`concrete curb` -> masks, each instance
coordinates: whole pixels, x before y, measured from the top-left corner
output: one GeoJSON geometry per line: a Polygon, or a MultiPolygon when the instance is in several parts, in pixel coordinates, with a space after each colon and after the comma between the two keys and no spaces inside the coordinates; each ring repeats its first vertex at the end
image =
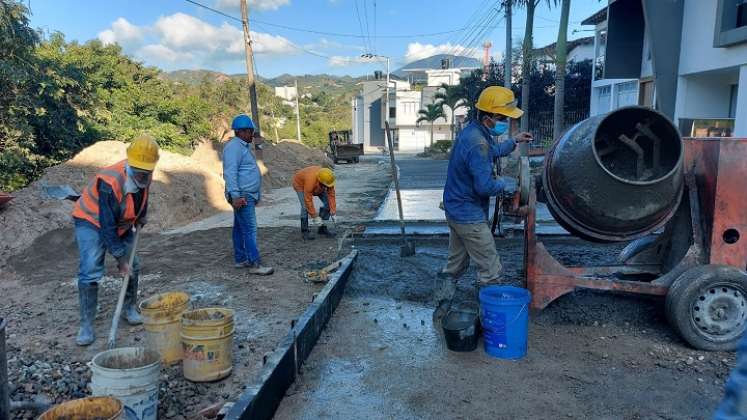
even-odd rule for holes
{"type": "Polygon", "coordinates": [[[230,420],[239,420],[272,419],[289,386],[294,382],[303,363],[310,354],[322,331],[334,312],[342,297],[358,252],[354,250],[344,258],[341,266],[333,275],[300,318],[294,323],[288,335],[281,340],[278,346],[265,360],[263,368],[254,382],[249,384],[230,410],[225,419],[230,420]]]}

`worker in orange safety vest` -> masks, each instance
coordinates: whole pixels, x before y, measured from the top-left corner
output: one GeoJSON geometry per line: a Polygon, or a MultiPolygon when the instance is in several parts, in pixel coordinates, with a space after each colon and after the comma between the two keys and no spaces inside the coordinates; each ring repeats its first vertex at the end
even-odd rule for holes
{"type": "Polygon", "coordinates": [[[104,263],[106,251],[117,260],[119,272],[124,275],[130,271],[130,278],[126,292],[122,316],[131,326],[143,323],[136,306],[139,269],[139,259],[135,257],[132,268],[128,266],[128,258],[133,249],[134,235],[133,228],[138,229],[145,225],[152,174],[159,158],[159,147],[153,138],[146,134],[134,139],[127,149],[127,159],[100,170],[84,190],[75,205],[72,214],[75,225],[75,234],[80,256],[78,284],[80,312],[80,326],[76,342],[82,346],[90,345],[95,339],[93,323],[97,311],[98,283],[105,271],[104,263]]]}
{"type": "Polygon", "coordinates": [[[292,181],[292,185],[298,196],[300,205],[301,232],[304,240],[312,240],[316,238],[310,233],[310,226],[318,226],[318,234],[330,237],[334,237],[337,233],[327,225],[330,220],[336,224],[336,208],[335,175],[331,169],[318,166],[310,166],[296,172],[292,181]],[[323,204],[317,213],[314,203],[313,197],[318,197],[323,204]],[[311,217],[311,224],[308,218],[311,217]]]}

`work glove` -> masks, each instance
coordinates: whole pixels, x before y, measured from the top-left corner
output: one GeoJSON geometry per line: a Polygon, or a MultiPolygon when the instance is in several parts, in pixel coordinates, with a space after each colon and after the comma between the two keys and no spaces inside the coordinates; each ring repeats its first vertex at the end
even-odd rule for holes
{"type": "Polygon", "coordinates": [[[331,215],[330,217],[332,222],[336,224],[337,222],[336,215],[331,215]]]}
{"type": "Polygon", "coordinates": [[[502,196],[508,198],[512,197],[516,194],[518,187],[518,181],[514,178],[505,176],[500,179],[504,182],[504,187],[501,193],[502,196]]]}
{"type": "Polygon", "coordinates": [[[320,217],[316,216],[318,217],[313,217],[310,221],[310,226],[315,227],[317,227],[322,225],[322,221],[320,217]]]}
{"type": "Polygon", "coordinates": [[[121,276],[125,276],[129,271],[129,259],[127,254],[126,254],[121,257],[117,258],[117,261],[118,271],[121,276]]]}
{"type": "Polygon", "coordinates": [[[247,201],[246,198],[240,197],[238,198],[234,198],[231,203],[232,205],[235,209],[239,209],[247,205],[247,201]]]}

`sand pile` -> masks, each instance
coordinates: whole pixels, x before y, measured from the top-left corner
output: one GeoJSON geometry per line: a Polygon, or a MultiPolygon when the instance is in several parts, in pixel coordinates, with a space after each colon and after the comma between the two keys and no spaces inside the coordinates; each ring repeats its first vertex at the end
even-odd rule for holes
{"type": "MultiPolygon", "coordinates": [[[[45,185],[69,185],[79,193],[99,168],[113,164],[124,158],[127,144],[115,141],[103,141],[83,150],[71,160],[46,170],[42,178],[14,194],[16,198],[6,209],[0,212],[0,261],[30,245],[36,238],[53,229],[72,226],[71,217],[73,202],[49,199],[41,188],[45,185]]],[[[147,230],[159,230],[183,225],[231,208],[224,198],[224,184],[221,177],[189,157],[163,151],[154,176],[149,207],[149,225],[147,230]]]]}
{"type": "MultiPolygon", "coordinates": [[[[28,247],[36,238],[51,230],[72,226],[71,215],[73,203],[49,198],[43,191],[43,185],[69,185],[79,193],[99,168],[113,164],[125,158],[127,144],[115,141],[101,141],[85,149],[69,161],[46,170],[42,178],[14,194],[16,198],[4,210],[0,210],[0,264],[13,254],[28,247]]],[[[231,209],[224,197],[221,156],[222,146],[208,141],[198,146],[191,157],[163,151],[154,176],[149,207],[147,231],[157,231],[178,227],[231,209]]],[[[268,171],[264,183],[265,190],[289,186],[293,175],[296,171],[310,165],[331,165],[330,161],[322,151],[311,149],[296,142],[282,142],[276,145],[266,143],[264,159],[268,171]]]]}
{"type": "MultiPolygon", "coordinates": [[[[332,162],[322,150],[312,149],[295,141],[282,141],[277,144],[265,143],[263,157],[263,162],[267,170],[264,179],[263,186],[265,190],[290,186],[292,178],[295,172],[308,166],[315,165],[333,167],[332,162]]],[[[221,160],[223,144],[217,144],[213,142],[204,142],[197,147],[191,157],[201,165],[217,174],[222,176],[222,164],[221,160]]]]}

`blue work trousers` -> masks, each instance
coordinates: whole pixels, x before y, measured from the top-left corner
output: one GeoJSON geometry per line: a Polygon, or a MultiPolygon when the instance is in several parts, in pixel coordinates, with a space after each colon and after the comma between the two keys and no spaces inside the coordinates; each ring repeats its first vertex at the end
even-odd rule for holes
{"type": "MultiPolygon", "coordinates": [[[[77,219],[75,221],[75,234],[80,256],[79,268],[78,285],[84,285],[97,283],[102,278],[105,273],[105,263],[106,247],[104,242],[101,237],[99,229],[91,223],[77,219]]],[[[134,232],[131,230],[121,238],[127,247],[126,258],[128,258],[130,254],[134,240],[134,232]]],[[[133,264],[131,275],[131,279],[137,279],[139,274],[140,264],[139,259],[136,254],[133,264]]]]}
{"type": "Polygon", "coordinates": [[[743,419],[747,418],[747,334],[745,334],[740,341],[737,351],[737,363],[730,375],[725,387],[725,395],[714,416],[715,420],[730,420],[743,419]]]}
{"type": "Polygon", "coordinates": [[[256,202],[248,197],[247,204],[239,209],[234,209],[233,241],[235,262],[238,264],[246,262],[253,264],[260,262],[260,258],[257,243],[257,225],[255,208],[256,202]]]}
{"type": "MultiPolygon", "coordinates": [[[[305,200],[305,192],[296,192],[299,199],[301,209],[300,214],[301,219],[307,219],[309,215],[306,207],[305,200]]],[[[323,204],[324,208],[329,209],[329,204],[327,192],[323,192],[319,197],[323,204]]],[[[329,212],[324,212],[326,217],[322,217],[322,213],[321,209],[317,214],[325,220],[327,220],[331,217],[329,212]]]]}

